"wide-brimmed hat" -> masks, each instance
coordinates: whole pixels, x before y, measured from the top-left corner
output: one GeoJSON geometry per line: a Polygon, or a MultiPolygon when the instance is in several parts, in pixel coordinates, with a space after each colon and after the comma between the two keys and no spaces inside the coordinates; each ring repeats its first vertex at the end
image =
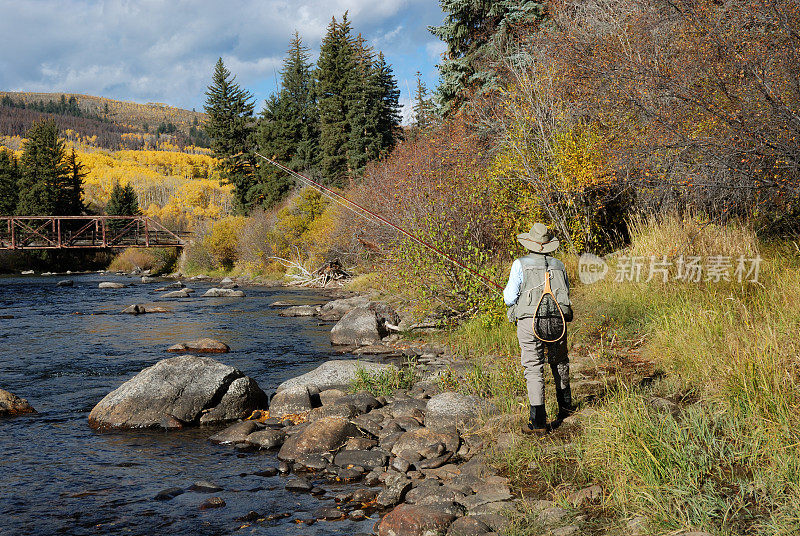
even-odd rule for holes
{"type": "Polygon", "coordinates": [[[554,251],[559,247],[560,243],[558,239],[552,237],[548,231],[547,226],[541,223],[535,223],[528,233],[522,233],[517,235],[518,241],[527,249],[536,253],[550,253],[554,251]]]}

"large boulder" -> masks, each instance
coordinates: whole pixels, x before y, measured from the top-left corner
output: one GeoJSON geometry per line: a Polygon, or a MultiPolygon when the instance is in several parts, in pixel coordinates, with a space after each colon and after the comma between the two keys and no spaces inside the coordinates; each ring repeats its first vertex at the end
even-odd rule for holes
{"type": "Polygon", "coordinates": [[[308,305],[300,305],[296,306],[292,306],[288,307],[280,312],[278,316],[289,317],[299,317],[314,316],[318,314],[318,309],[316,306],[308,305]]]}
{"type": "Polygon", "coordinates": [[[184,289],[168,292],[160,296],[165,299],[180,298],[189,298],[191,293],[190,289],[184,289]]]}
{"type": "Polygon", "coordinates": [[[135,315],[151,313],[169,313],[170,311],[162,307],[139,304],[135,304],[129,306],[120,312],[126,314],[130,314],[135,315]]]}
{"type": "Polygon", "coordinates": [[[235,368],[206,357],[186,355],[163,360],[145,369],[102,399],[89,414],[89,424],[94,428],[140,428],[157,426],[167,415],[187,424],[220,422],[247,417],[255,410],[268,408],[268,398],[253,380],[235,368]]]}
{"type": "Polygon", "coordinates": [[[207,290],[203,295],[203,297],[244,297],[245,295],[243,291],[230,289],[226,288],[216,288],[212,287],[207,290]]]}
{"type": "Polygon", "coordinates": [[[312,371],[290,379],[280,384],[277,388],[277,392],[296,386],[309,386],[321,391],[329,389],[337,389],[348,390],[356,377],[357,369],[362,368],[368,372],[373,373],[386,369],[392,365],[353,360],[329,360],[312,371]]]}
{"type": "Polygon", "coordinates": [[[343,316],[331,330],[331,342],[335,345],[371,345],[379,342],[386,333],[375,312],[371,309],[367,307],[357,307],[343,316]]]}
{"type": "Polygon", "coordinates": [[[451,514],[432,507],[402,504],[395,508],[381,520],[378,530],[378,536],[444,536],[451,523],[455,520],[455,516],[451,514]]]}
{"type": "Polygon", "coordinates": [[[319,454],[337,450],[346,442],[348,438],[360,435],[357,427],[346,419],[339,417],[328,417],[308,424],[302,431],[288,438],[278,453],[278,458],[285,461],[293,461],[303,454],[319,454]]]}
{"type": "Polygon", "coordinates": [[[98,288],[103,289],[119,289],[127,287],[125,286],[127,285],[117,282],[103,282],[99,283],[98,288]]]}
{"type": "Polygon", "coordinates": [[[168,348],[167,351],[172,352],[184,352],[188,351],[202,353],[226,353],[230,351],[230,347],[226,344],[211,338],[203,338],[199,340],[176,344],[168,348]]]}
{"type": "Polygon", "coordinates": [[[30,413],[36,413],[35,409],[25,400],[7,391],[0,389],[0,416],[12,416],[30,413]]]}
{"type": "Polygon", "coordinates": [[[434,396],[428,400],[425,413],[425,426],[435,429],[457,427],[461,429],[475,425],[476,419],[480,414],[490,411],[492,409],[482,398],[449,391],[434,396]]]}

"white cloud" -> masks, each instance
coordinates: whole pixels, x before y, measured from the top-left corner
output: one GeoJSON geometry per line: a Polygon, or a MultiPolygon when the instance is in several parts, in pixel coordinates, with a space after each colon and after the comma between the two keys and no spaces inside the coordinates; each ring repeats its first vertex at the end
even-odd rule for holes
{"type": "Polygon", "coordinates": [[[86,93],[124,100],[157,101],[179,106],[201,108],[215,60],[222,57],[241,85],[253,91],[260,101],[274,89],[274,75],[279,69],[291,36],[297,30],[314,56],[333,16],[339,19],[347,9],[355,31],[384,51],[399,80],[411,77],[416,70],[434,72],[430,61],[431,43],[420,53],[420,44],[431,38],[425,26],[439,23],[442,14],[434,0],[233,0],[226,2],[207,0],[148,0],[138,1],[42,0],[34,2],[0,0],[0,33],[6,43],[13,43],[13,51],[7,48],[0,61],[0,89],[86,93]]]}
{"type": "Polygon", "coordinates": [[[427,53],[432,60],[439,61],[447,49],[446,44],[441,41],[436,40],[426,43],[425,48],[427,53]]]}

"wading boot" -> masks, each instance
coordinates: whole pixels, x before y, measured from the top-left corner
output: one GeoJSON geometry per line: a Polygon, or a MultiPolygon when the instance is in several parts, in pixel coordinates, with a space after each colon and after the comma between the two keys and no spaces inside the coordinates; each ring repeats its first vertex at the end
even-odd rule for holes
{"type": "Polygon", "coordinates": [[[535,435],[540,437],[545,435],[550,431],[547,422],[546,411],[544,405],[538,405],[536,406],[530,406],[530,414],[528,423],[522,427],[523,434],[535,435]]]}
{"type": "Polygon", "coordinates": [[[556,396],[559,409],[556,420],[559,423],[574,414],[576,408],[572,405],[571,390],[569,386],[565,389],[556,388],[556,396]]]}

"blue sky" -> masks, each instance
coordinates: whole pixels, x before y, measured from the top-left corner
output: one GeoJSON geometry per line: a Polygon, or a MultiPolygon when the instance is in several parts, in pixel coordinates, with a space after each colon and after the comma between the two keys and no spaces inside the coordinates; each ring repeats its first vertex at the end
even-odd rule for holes
{"type": "Polygon", "coordinates": [[[292,34],[297,29],[316,60],[320,42],[333,15],[338,19],[348,10],[354,29],[378,50],[382,50],[395,71],[403,103],[409,103],[415,86],[415,71],[420,71],[427,86],[433,90],[437,80],[436,66],[445,45],[427,31],[427,25],[439,25],[444,17],[437,0],[279,0],[213,2],[202,0],[84,1],[72,0],[0,0],[0,44],[0,86],[1,90],[81,93],[137,102],[158,102],[201,111],[214,64],[220,55],[241,84],[255,95],[259,112],[266,97],[276,89],[276,77],[292,34]]]}

